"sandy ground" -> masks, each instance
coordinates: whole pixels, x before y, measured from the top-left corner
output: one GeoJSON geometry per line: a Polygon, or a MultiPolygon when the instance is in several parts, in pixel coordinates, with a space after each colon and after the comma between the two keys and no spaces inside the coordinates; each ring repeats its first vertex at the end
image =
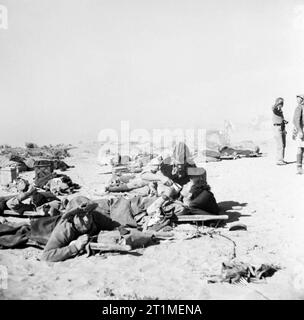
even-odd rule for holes
{"type": "MultiPolygon", "coordinates": [[[[8,288],[0,290],[0,299],[300,299],[304,298],[304,256],[303,243],[304,210],[303,206],[304,176],[295,175],[295,163],[279,167],[275,165],[270,148],[268,156],[261,158],[243,159],[206,164],[208,180],[218,201],[227,207],[230,219],[226,227],[220,229],[221,233],[235,241],[237,260],[258,265],[262,263],[275,263],[283,268],[264,283],[243,285],[213,284],[207,283],[208,276],[219,274],[222,262],[228,261],[232,253],[232,242],[220,236],[204,236],[198,239],[166,241],[158,245],[139,250],[136,254],[92,256],[88,258],[84,256],[59,263],[48,263],[39,261],[41,250],[33,248],[0,251],[0,263],[8,268],[8,288]],[[247,225],[248,231],[229,231],[228,226],[235,221],[239,221],[247,225]]],[[[92,198],[98,198],[94,192],[99,190],[106,178],[97,162],[96,154],[93,148],[81,148],[73,151],[74,156],[66,161],[77,166],[68,172],[73,180],[83,186],[81,193],[92,198]]],[[[287,160],[293,161],[295,157],[294,145],[287,150],[287,160]]],[[[180,229],[194,230],[192,225],[183,225],[180,229]]]]}

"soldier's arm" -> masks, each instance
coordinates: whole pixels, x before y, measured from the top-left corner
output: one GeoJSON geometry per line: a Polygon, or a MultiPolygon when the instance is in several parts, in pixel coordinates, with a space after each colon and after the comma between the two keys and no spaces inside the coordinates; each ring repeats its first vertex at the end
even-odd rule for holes
{"type": "Polygon", "coordinates": [[[296,128],[298,132],[303,132],[301,125],[302,108],[299,105],[295,110],[293,119],[293,123],[296,128]]]}
{"type": "Polygon", "coordinates": [[[44,249],[42,256],[42,260],[54,262],[63,261],[69,258],[75,257],[78,253],[78,250],[74,243],[71,244],[72,240],[76,240],[76,234],[70,229],[72,228],[69,222],[65,221],[60,221],[53,231],[44,249]]]}

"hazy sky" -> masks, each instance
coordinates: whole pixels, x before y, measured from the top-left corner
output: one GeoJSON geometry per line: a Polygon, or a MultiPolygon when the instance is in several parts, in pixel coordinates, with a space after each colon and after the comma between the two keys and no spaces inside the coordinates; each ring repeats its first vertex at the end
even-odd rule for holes
{"type": "Polygon", "coordinates": [[[117,0],[0,0],[8,8],[8,30],[0,29],[0,143],[22,143],[27,140],[42,143],[75,142],[80,140],[95,139],[102,128],[119,128],[121,120],[130,120],[131,128],[206,127],[221,124],[225,118],[234,121],[247,120],[258,114],[269,114],[271,105],[278,95],[286,98],[285,111],[287,118],[291,118],[295,103],[295,94],[304,93],[304,0],[117,0]]]}

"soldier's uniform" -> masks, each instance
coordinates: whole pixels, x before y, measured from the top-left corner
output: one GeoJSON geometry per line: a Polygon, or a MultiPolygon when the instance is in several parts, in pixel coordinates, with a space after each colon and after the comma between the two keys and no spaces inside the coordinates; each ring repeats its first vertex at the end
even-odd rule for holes
{"type": "Polygon", "coordinates": [[[284,161],[286,144],[286,134],[285,125],[287,122],[284,118],[283,112],[280,107],[284,102],[283,98],[277,98],[273,107],[272,108],[273,115],[272,116],[273,123],[274,129],[274,134],[277,146],[277,164],[280,165],[287,163],[284,161]]]}
{"type": "Polygon", "coordinates": [[[297,170],[299,174],[302,174],[302,165],[304,149],[304,138],[299,137],[299,133],[303,134],[304,130],[304,120],[303,116],[304,108],[304,95],[298,95],[297,97],[301,98],[301,100],[295,110],[294,114],[293,123],[295,127],[296,133],[296,140],[298,148],[297,151],[297,170]]]}

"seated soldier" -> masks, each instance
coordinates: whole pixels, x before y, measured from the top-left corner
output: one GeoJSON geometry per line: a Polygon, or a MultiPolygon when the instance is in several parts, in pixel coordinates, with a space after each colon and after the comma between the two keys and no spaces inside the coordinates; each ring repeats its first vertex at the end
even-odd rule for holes
{"type": "Polygon", "coordinates": [[[26,211],[40,211],[44,215],[59,215],[61,211],[59,211],[61,203],[59,199],[56,196],[49,192],[38,192],[36,187],[34,185],[30,185],[28,181],[20,178],[17,182],[17,189],[19,192],[19,194],[9,199],[6,203],[7,208],[21,215],[26,211]],[[30,199],[29,203],[23,202],[28,199],[30,199]]]}
{"type": "Polygon", "coordinates": [[[206,173],[205,169],[201,168],[188,168],[188,174],[190,181],[185,185],[181,191],[181,194],[183,202],[190,210],[190,214],[219,214],[220,210],[213,194],[210,190],[210,186],[206,183],[206,173]]]}
{"type": "Polygon", "coordinates": [[[174,148],[171,156],[168,157],[163,160],[160,166],[160,170],[163,175],[167,177],[175,183],[182,186],[189,182],[189,177],[187,174],[187,169],[190,167],[196,167],[196,166],[191,156],[190,151],[186,144],[183,142],[179,142],[174,148]]]}
{"type": "Polygon", "coordinates": [[[186,144],[183,142],[179,142],[174,148],[172,152],[172,156],[168,156],[164,160],[161,155],[151,160],[149,164],[143,170],[139,177],[144,181],[156,182],[162,185],[171,186],[175,183],[182,186],[188,182],[189,178],[187,174],[187,167],[196,167],[191,156],[190,151],[186,144]]]}
{"type": "Polygon", "coordinates": [[[113,221],[108,214],[96,210],[98,206],[98,204],[91,201],[86,197],[78,196],[70,201],[66,209],[66,213],[62,217],[54,229],[44,249],[42,256],[42,260],[55,262],[62,261],[74,257],[84,249],[91,236],[97,235],[102,230],[113,230],[121,225],[117,222],[113,221]]]}

